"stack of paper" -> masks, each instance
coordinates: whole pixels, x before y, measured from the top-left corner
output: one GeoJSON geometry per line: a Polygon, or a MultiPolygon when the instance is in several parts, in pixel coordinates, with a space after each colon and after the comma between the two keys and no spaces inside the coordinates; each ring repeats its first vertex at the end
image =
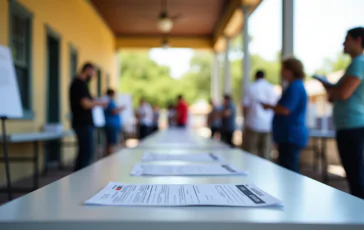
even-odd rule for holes
{"type": "Polygon", "coordinates": [[[142,161],[181,161],[202,162],[221,162],[225,161],[223,157],[219,155],[213,153],[209,153],[189,154],[175,154],[177,155],[161,154],[151,153],[145,152],[142,158],[142,161]]]}
{"type": "Polygon", "coordinates": [[[121,206],[232,206],[251,207],[274,206],[281,206],[282,202],[276,198],[270,195],[253,185],[247,184],[242,185],[220,184],[202,184],[198,185],[168,184],[125,184],[114,182],[110,182],[105,188],[93,197],[85,202],[85,204],[121,206]]]}
{"type": "Polygon", "coordinates": [[[138,176],[144,176],[142,175],[149,176],[202,176],[225,175],[247,175],[247,172],[239,170],[232,166],[228,164],[210,164],[188,165],[160,165],[140,164],[136,164],[129,175],[138,176]]]}

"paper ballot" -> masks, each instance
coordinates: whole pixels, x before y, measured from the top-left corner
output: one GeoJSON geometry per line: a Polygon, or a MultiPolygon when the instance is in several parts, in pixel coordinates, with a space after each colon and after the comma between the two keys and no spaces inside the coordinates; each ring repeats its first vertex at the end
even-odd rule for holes
{"type": "Polygon", "coordinates": [[[140,164],[135,164],[130,174],[130,175],[135,176],[200,176],[205,175],[203,176],[214,175],[247,175],[247,172],[239,170],[228,164],[211,164],[189,165],[162,165],[140,164]]]}
{"type": "Polygon", "coordinates": [[[85,202],[85,204],[98,205],[121,206],[224,206],[247,207],[280,206],[282,206],[282,202],[260,189],[254,185],[248,184],[239,185],[227,184],[168,184],[125,184],[114,182],[110,182],[107,186],[93,197],[85,202]]]}
{"type": "Polygon", "coordinates": [[[101,106],[97,106],[93,108],[92,111],[93,122],[96,127],[104,127],[106,122],[105,123],[104,111],[102,107],[101,106]]]}
{"type": "Polygon", "coordinates": [[[178,154],[174,155],[166,154],[160,154],[147,152],[142,156],[142,161],[181,161],[202,162],[223,162],[225,161],[223,157],[217,154],[212,153],[208,153],[188,154],[178,154]]]}

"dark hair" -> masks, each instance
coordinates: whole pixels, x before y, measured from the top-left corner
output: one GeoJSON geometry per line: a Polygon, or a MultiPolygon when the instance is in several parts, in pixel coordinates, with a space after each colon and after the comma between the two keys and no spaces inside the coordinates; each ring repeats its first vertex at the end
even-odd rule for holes
{"type": "Polygon", "coordinates": [[[356,27],[351,29],[347,32],[351,37],[355,39],[360,38],[361,38],[361,45],[363,49],[364,47],[364,27],[356,27]]]}
{"type": "Polygon", "coordinates": [[[109,96],[116,94],[114,93],[116,92],[112,89],[107,89],[106,94],[109,96]]]}
{"type": "Polygon", "coordinates": [[[293,75],[295,79],[303,79],[305,76],[304,69],[303,65],[301,61],[295,58],[288,58],[284,60],[283,59],[282,66],[285,68],[293,72],[293,75]]]}
{"type": "Polygon", "coordinates": [[[264,78],[265,76],[265,75],[264,71],[260,70],[259,69],[256,73],[256,75],[255,75],[257,79],[264,78]]]}
{"type": "Polygon", "coordinates": [[[81,70],[83,72],[89,68],[91,68],[96,69],[94,65],[95,64],[93,64],[89,62],[88,62],[84,64],[81,70]]]}
{"type": "Polygon", "coordinates": [[[178,97],[178,101],[179,100],[183,99],[183,96],[182,95],[178,95],[177,99],[178,97]]]}
{"type": "Polygon", "coordinates": [[[231,96],[227,94],[225,94],[224,97],[225,100],[231,100],[231,96]]]}

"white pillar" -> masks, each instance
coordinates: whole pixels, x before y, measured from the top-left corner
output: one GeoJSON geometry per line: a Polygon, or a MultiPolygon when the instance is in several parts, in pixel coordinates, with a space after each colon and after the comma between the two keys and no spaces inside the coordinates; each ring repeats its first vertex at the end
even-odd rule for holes
{"type": "Polygon", "coordinates": [[[294,0],[282,0],[282,57],[283,59],[294,55],[294,0]]]}
{"type": "Polygon", "coordinates": [[[242,76],[241,87],[242,93],[241,98],[243,102],[244,99],[244,95],[250,83],[250,74],[251,64],[249,48],[250,37],[249,36],[249,27],[250,7],[248,6],[244,6],[242,7],[243,15],[243,28],[242,32],[243,44],[243,55],[242,76]]]}
{"type": "Polygon", "coordinates": [[[213,56],[211,74],[211,96],[212,100],[216,103],[218,103],[220,98],[219,89],[219,66],[218,53],[216,52],[214,52],[213,56]]]}
{"type": "Polygon", "coordinates": [[[226,37],[226,45],[225,56],[225,60],[224,77],[225,77],[224,92],[226,94],[231,94],[231,81],[230,64],[229,58],[230,42],[230,38],[228,37],[226,37]]]}

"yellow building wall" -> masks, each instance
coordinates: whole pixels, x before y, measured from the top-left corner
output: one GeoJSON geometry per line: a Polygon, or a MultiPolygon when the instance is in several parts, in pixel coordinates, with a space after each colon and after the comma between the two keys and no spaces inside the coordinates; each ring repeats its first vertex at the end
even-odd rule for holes
{"type": "MultiPolygon", "coordinates": [[[[102,92],[106,90],[108,74],[111,86],[116,86],[117,81],[116,72],[116,61],[115,40],[111,31],[90,4],[85,0],[15,0],[33,14],[32,39],[32,109],[34,113],[34,120],[15,120],[7,122],[8,133],[29,132],[40,131],[46,121],[46,107],[47,93],[46,84],[47,80],[46,71],[46,36],[47,32],[46,27],[48,26],[60,36],[60,46],[61,110],[60,115],[64,129],[70,129],[70,122],[67,116],[70,112],[68,100],[68,91],[71,77],[69,75],[70,57],[70,45],[74,46],[78,52],[78,64],[80,68],[84,62],[90,61],[96,64],[102,71],[102,92]]],[[[0,44],[8,47],[9,41],[9,6],[8,0],[0,0],[0,44]]],[[[32,175],[32,164],[11,164],[12,176],[12,180],[18,180],[24,177],[32,175]]],[[[32,149],[30,144],[10,145],[10,154],[28,155],[32,153],[32,149]]],[[[73,159],[75,154],[75,148],[66,148],[63,155],[68,160],[73,159]]],[[[4,184],[4,172],[3,165],[0,163],[0,184],[4,184]]],[[[96,77],[90,87],[92,94],[96,96],[96,77]]]]}

